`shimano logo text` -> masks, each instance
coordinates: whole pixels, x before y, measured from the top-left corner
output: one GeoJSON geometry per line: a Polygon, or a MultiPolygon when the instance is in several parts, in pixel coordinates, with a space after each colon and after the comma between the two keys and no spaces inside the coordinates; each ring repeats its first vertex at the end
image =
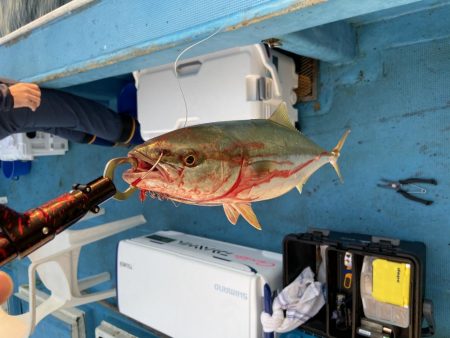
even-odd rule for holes
{"type": "Polygon", "coordinates": [[[126,268],[130,270],[133,270],[133,268],[131,264],[121,261],[120,262],[119,264],[121,268],[122,267],[126,268]]]}
{"type": "Polygon", "coordinates": [[[215,291],[219,292],[235,297],[239,298],[243,300],[247,300],[248,298],[248,294],[244,292],[219,284],[215,283],[214,286],[215,291]]]}
{"type": "Polygon", "coordinates": [[[178,244],[184,246],[194,249],[218,255],[227,257],[227,256],[232,254],[232,253],[225,250],[223,250],[215,248],[200,244],[194,244],[192,243],[179,240],[178,244]]]}

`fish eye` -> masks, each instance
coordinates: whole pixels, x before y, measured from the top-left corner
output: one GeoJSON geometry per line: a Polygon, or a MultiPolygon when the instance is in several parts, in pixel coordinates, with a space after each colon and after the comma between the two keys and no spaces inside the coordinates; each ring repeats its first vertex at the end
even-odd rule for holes
{"type": "Polygon", "coordinates": [[[191,167],[195,165],[196,163],[196,157],[192,154],[190,154],[184,157],[184,164],[189,167],[191,167]]]}

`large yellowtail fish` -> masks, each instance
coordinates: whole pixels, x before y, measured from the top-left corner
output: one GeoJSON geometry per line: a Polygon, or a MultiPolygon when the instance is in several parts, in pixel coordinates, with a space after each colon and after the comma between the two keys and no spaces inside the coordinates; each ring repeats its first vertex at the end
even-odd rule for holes
{"type": "Polygon", "coordinates": [[[222,205],[229,221],[235,225],[240,215],[256,229],[262,228],[251,206],[252,202],[275,198],[286,193],[295,187],[301,192],[303,186],[313,173],[328,162],[332,165],[342,181],[337,161],[342,147],[350,131],[347,131],[332,151],[327,151],[307,138],[294,127],[288,116],[286,104],[282,103],[269,119],[234,121],[211,123],[192,126],[170,132],[152,139],[130,151],[128,155],[138,160],[138,167],[127,170],[123,175],[125,181],[141,190],[141,196],[145,196],[147,191],[152,196],[194,205],[215,206],[222,205]]]}

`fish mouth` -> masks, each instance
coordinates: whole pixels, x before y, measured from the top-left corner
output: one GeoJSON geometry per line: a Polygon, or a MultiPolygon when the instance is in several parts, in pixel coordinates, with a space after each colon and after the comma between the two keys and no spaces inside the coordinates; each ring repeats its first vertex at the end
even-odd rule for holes
{"type": "Polygon", "coordinates": [[[125,171],[123,175],[124,180],[131,185],[138,188],[147,190],[150,188],[141,187],[141,181],[151,182],[152,181],[168,181],[168,174],[160,162],[160,158],[155,160],[154,160],[143,154],[139,152],[134,152],[128,156],[136,161],[137,165],[125,171]]]}

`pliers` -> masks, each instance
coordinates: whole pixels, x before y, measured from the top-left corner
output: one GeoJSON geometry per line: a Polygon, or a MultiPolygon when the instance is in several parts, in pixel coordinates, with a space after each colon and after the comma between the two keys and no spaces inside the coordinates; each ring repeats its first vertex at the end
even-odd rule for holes
{"type": "Polygon", "coordinates": [[[437,185],[437,181],[434,179],[410,178],[409,179],[394,181],[383,179],[380,181],[384,182],[377,185],[380,187],[385,188],[392,189],[404,196],[405,198],[427,205],[432,205],[433,201],[420,198],[411,194],[424,194],[428,191],[414,183],[421,183],[428,184],[437,185]],[[405,185],[409,185],[416,188],[416,190],[407,189],[405,185]]]}

